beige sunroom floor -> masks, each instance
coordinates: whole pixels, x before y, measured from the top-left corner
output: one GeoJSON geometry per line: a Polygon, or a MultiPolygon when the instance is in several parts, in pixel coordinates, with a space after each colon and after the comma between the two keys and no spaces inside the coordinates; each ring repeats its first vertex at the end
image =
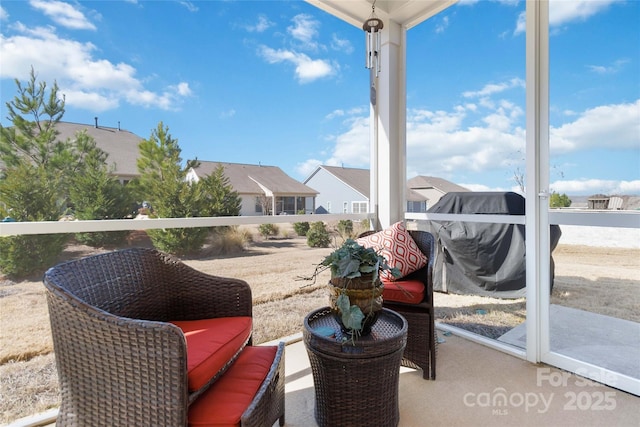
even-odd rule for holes
{"type": "MultiPolygon", "coordinates": [[[[599,426],[640,427],[640,398],[545,365],[533,365],[523,360],[454,335],[445,336],[439,331],[440,338],[445,340],[439,344],[437,363],[437,379],[433,381],[423,380],[421,372],[401,367],[399,394],[400,404],[400,427],[444,426],[448,427],[497,426],[555,426],[570,427],[599,426]],[[506,396],[506,405],[499,406],[498,395],[506,396]]],[[[286,427],[317,427],[313,414],[315,401],[312,375],[305,347],[300,336],[289,337],[285,352],[286,388],[286,427]]],[[[10,425],[14,427],[53,425],[55,414],[51,412],[25,420],[10,425]]],[[[383,389],[371,392],[384,393],[383,389]]],[[[375,427],[375,419],[370,426],[375,427]]]]}
{"type": "MultiPolygon", "coordinates": [[[[433,381],[422,380],[422,372],[406,368],[401,369],[399,394],[400,404],[400,427],[447,426],[619,426],[640,427],[640,398],[545,365],[535,365],[518,358],[453,335],[445,336],[438,332],[445,341],[439,344],[437,362],[437,379],[433,381]],[[493,398],[500,393],[507,395],[507,406],[493,406],[493,398]]],[[[313,414],[315,401],[312,375],[304,343],[299,341],[286,346],[286,426],[316,427],[313,414]]]]}

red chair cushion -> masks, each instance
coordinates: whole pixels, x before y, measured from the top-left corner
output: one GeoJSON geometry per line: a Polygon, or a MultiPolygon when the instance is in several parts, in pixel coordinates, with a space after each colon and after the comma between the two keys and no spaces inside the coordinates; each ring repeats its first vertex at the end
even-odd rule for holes
{"type": "Polygon", "coordinates": [[[221,318],[186,321],[175,321],[171,322],[182,330],[185,335],[187,346],[187,363],[189,390],[194,391],[199,389],[218,373],[223,366],[240,350],[250,337],[252,330],[252,317],[226,317],[221,318]]]}
{"type": "Polygon", "coordinates": [[[257,392],[267,376],[275,358],[277,350],[277,346],[247,346],[226,373],[193,403],[189,409],[188,418],[188,425],[193,427],[212,426],[240,426],[241,416],[251,403],[257,392]]]}
{"type": "Polygon", "coordinates": [[[383,281],[384,286],[383,291],[383,299],[389,301],[411,304],[418,304],[423,301],[425,293],[425,284],[418,280],[399,280],[394,282],[388,281],[383,281]]]}

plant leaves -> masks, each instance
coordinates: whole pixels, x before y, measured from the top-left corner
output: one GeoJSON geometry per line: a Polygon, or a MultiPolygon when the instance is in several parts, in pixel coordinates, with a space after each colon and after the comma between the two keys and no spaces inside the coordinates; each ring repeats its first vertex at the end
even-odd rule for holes
{"type": "Polygon", "coordinates": [[[354,330],[358,330],[358,331],[362,329],[362,323],[364,319],[364,315],[361,310],[357,305],[350,305],[350,301],[348,295],[342,294],[336,299],[336,305],[341,313],[341,317],[343,325],[348,329],[354,330]]]}

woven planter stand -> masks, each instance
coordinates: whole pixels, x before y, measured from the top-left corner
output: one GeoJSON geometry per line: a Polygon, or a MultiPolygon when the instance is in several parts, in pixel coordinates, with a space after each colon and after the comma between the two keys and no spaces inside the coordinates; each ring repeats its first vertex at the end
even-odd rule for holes
{"type": "Polygon", "coordinates": [[[365,316],[362,329],[358,335],[366,335],[370,333],[372,327],[378,319],[378,316],[383,307],[383,285],[379,279],[373,282],[371,274],[351,279],[336,277],[330,279],[329,286],[330,291],[329,300],[329,304],[335,315],[338,322],[342,327],[344,332],[348,332],[346,328],[342,325],[341,315],[336,305],[337,298],[343,294],[348,295],[351,305],[357,305],[365,316]]]}

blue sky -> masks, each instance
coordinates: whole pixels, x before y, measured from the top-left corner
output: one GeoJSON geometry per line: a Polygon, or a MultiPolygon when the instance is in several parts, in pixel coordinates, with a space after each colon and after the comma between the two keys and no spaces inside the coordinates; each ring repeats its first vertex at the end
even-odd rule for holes
{"type": "MultiPolygon", "coordinates": [[[[32,65],[41,81],[58,84],[67,101],[64,121],[92,124],[97,115],[100,125],[126,129],[146,139],[161,120],[180,143],[182,158],[278,166],[294,178],[302,181],[320,164],[367,168],[369,164],[368,72],[364,67],[364,36],[362,30],[341,21],[302,1],[2,1],[0,8],[0,78],[2,125],[8,125],[5,103],[16,95],[15,79],[26,81],[32,65]]],[[[472,1],[465,0],[407,31],[407,176],[423,175],[440,177],[475,190],[517,190],[514,174],[524,173],[525,131],[525,65],[524,0],[472,1]]],[[[610,194],[640,194],[640,0],[550,0],[551,190],[571,195],[610,194]]]]}

